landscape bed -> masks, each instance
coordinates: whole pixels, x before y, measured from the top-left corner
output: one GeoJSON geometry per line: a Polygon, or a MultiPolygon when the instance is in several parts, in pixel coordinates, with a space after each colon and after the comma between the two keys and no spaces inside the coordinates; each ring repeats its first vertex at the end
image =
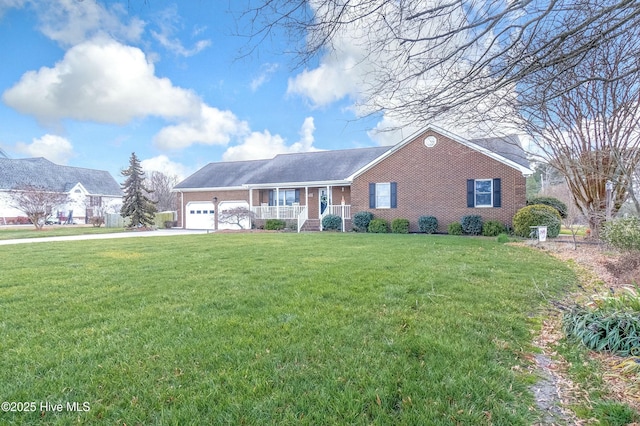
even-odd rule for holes
{"type": "Polygon", "coordinates": [[[1,424],[253,424],[533,424],[541,418],[529,387],[538,379],[527,370],[537,315],[549,299],[575,284],[575,276],[563,263],[535,250],[501,244],[492,239],[418,235],[254,233],[52,243],[0,247],[0,366],[0,387],[3,401],[37,402],[37,412],[0,412],[1,424]],[[41,409],[41,403],[62,404],[62,412],[41,409]]]}

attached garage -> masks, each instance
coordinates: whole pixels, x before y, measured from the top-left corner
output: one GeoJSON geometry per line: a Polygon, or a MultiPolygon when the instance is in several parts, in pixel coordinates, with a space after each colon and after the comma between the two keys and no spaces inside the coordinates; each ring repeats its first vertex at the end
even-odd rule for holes
{"type": "Polygon", "coordinates": [[[203,202],[201,201],[197,202],[188,202],[185,209],[186,229],[214,229],[215,222],[214,221],[215,215],[214,210],[214,206],[212,202],[203,202]]]}

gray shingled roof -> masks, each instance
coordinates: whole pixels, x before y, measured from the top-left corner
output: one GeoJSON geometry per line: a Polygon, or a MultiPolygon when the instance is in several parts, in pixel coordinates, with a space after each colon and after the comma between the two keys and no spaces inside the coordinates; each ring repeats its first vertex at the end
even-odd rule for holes
{"type": "Polygon", "coordinates": [[[278,155],[265,165],[260,171],[249,183],[254,184],[306,182],[321,182],[345,180],[355,172],[371,162],[393,147],[391,146],[343,150],[321,151],[278,155]]]}
{"type": "Polygon", "coordinates": [[[205,166],[175,186],[175,189],[198,188],[212,188],[239,187],[246,183],[266,164],[272,160],[252,160],[250,161],[220,162],[216,163],[210,163],[205,166]]]}
{"type": "Polygon", "coordinates": [[[14,159],[0,158],[0,190],[13,190],[22,188],[26,186],[35,186],[55,192],[67,192],[79,182],[92,195],[123,196],[121,187],[107,171],[58,165],[40,157],[41,158],[14,159]]]}
{"type": "Polygon", "coordinates": [[[175,189],[239,187],[246,184],[289,183],[318,182],[344,180],[352,174],[391,148],[391,146],[345,150],[321,151],[277,155],[274,159],[245,161],[210,163],[177,185],[175,189]]]}
{"type": "Polygon", "coordinates": [[[520,143],[518,136],[514,135],[498,138],[488,138],[468,140],[472,143],[482,147],[518,164],[529,169],[530,163],[526,156],[526,154],[520,143]]]}

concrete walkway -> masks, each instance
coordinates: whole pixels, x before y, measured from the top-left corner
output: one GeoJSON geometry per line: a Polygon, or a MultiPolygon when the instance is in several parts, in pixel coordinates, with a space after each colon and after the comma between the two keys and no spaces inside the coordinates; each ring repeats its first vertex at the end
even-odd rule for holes
{"type": "Polygon", "coordinates": [[[212,231],[201,230],[167,229],[160,229],[162,230],[150,231],[140,231],[122,232],[103,234],[95,234],[81,235],[65,236],[43,237],[16,239],[0,240],[0,245],[7,245],[48,242],[67,241],[92,240],[139,237],[158,237],[184,235],[205,234],[212,231]]]}

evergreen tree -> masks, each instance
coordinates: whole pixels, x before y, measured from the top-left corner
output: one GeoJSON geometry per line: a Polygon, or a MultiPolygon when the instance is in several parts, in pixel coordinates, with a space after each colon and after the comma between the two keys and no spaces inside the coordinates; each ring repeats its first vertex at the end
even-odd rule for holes
{"type": "Polygon", "coordinates": [[[130,217],[132,227],[153,225],[156,210],[155,203],[144,194],[153,192],[144,186],[145,176],[139,160],[134,151],[131,155],[128,168],[120,173],[127,178],[122,186],[124,193],[123,204],[121,210],[121,215],[125,218],[130,217]]]}

